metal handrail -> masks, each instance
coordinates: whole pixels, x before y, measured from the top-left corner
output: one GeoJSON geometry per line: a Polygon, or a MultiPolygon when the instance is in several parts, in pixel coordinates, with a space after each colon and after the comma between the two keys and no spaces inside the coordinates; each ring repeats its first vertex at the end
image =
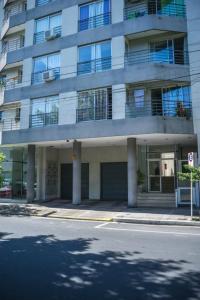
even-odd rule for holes
{"type": "Polygon", "coordinates": [[[5,81],[5,89],[7,90],[14,89],[21,86],[22,82],[22,76],[15,76],[17,77],[10,78],[6,80],[5,81]]]}
{"type": "Polygon", "coordinates": [[[39,114],[30,115],[29,124],[30,128],[35,127],[41,127],[50,125],[54,125],[58,124],[58,111],[54,112],[48,113],[37,113],[39,114]]]}
{"type": "Polygon", "coordinates": [[[111,22],[111,12],[107,12],[107,13],[100,14],[93,17],[88,18],[81,20],[79,20],[78,25],[79,31],[87,30],[90,29],[99,27],[110,24],[111,22]]]}
{"type": "Polygon", "coordinates": [[[185,18],[186,16],[186,9],[185,5],[178,4],[174,3],[172,3],[164,7],[159,7],[159,6],[155,0],[149,0],[146,6],[144,3],[143,5],[139,4],[132,5],[125,7],[124,12],[124,19],[127,20],[135,19],[139,17],[142,17],[146,15],[161,15],[170,16],[181,17],[185,18]]]}
{"type": "Polygon", "coordinates": [[[164,99],[154,98],[150,101],[146,102],[148,101],[138,99],[136,100],[132,97],[128,97],[127,99],[125,112],[126,110],[126,118],[144,117],[147,116],[161,116],[166,117],[164,116],[175,117],[184,117],[187,119],[191,119],[192,117],[192,104],[190,99],[186,100],[168,99],[164,99]]]}
{"type": "Polygon", "coordinates": [[[42,6],[54,1],[56,0],[36,0],[36,8],[38,6],[42,6]]]}
{"type": "Polygon", "coordinates": [[[8,119],[3,119],[0,124],[2,124],[2,130],[4,131],[8,131],[19,130],[20,128],[20,119],[18,118],[6,118],[8,119]]]}
{"type": "Polygon", "coordinates": [[[93,107],[79,108],[76,111],[76,121],[79,122],[95,120],[101,120],[112,119],[112,105],[98,105],[95,107],[94,105],[93,107]]]}
{"type": "MultiPolygon", "coordinates": [[[[40,31],[42,32],[38,32],[34,34],[34,44],[38,44],[44,42],[45,42],[46,38],[45,40],[45,32],[47,31],[40,31]]],[[[61,35],[62,27],[60,26],[56,26],[58,27],[55,27],[52,29],[54,33],[57,37],[60,37],[61,35]]]]}
{"type": "Polygon", "coordinates": [[[9,8],[5,9],[4,19],[3,20],[3,24],[11,17],[23,12],[24,11],[26,10],[26,5],[22,5],[22,6],[18,4],[24,4],[22,3],[15,3],[14,5],[12,4],[15,8],[16,9],[11,11],[9,8]]]}
{"type": "Polygon", "coordinates": [[[44,82],[43,77],[43,73],[50,71],[53,71],[55,76],[55,80],[59,80],[60,78],[60,67],[56,67],[56,68],[49,69],[39,72],[33,72],[32,74],[31,83],[34,84],[38,83],[42,83],[44,82]]]}
{"type": "Polygon", "coordinates": [[[5,42],[3,42],[2,49],[2,54],[5,54],[12,51],[15,51],[22,48],[23,46],[24,48],[24,36],[19,36],[21,37],[16,37],[16,39],[10,40],[9,42],[9,40],[5,42]]]}
{"type": "Polygon", "coordinates": [[[104,57],[104,58],[87,61],[83,62],[79,62],[77,65],[77,71],[78,75],[82,75],[85,74],[98,72],[111,69],[112,65],[112,59],[109,55],[108,57],[104,57]]]}
{"type": "Polygon", "coordinates": [[[129,51],[125,53],[125,64],[131,65],[135,64],[144,63],[159,63],[178,64],[185,65],[189,64],[189,58],[188,51],[178,50],[174,50],[170,48],[158,48],[154,49],[150,49],[135,51],[129,51]]]}

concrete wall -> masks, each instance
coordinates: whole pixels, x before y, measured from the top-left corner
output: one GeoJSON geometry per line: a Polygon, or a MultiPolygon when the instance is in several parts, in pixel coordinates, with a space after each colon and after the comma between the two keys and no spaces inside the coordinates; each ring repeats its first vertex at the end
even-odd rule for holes
{"type": "Polygon", "coordinates": [[[200,108],[200,102],[199,98],[200,84],[199,76],[200,66],[200,36],[199,32],[200,24],[200,0],[186,0],[187,13],[188,33],[188,44],[190,63],[191,85],[192,99],[193,111],[194,125],[195,133],[197,134],[198,140],[199,165],[200,163],[200,108]]]}
{"type": "Polygon", "coordinates": [[[70,93],[66,93],[60,94],[59,107],[59,125],[68,124],[75,124],[76,122],[76,117],[77,99],[77,93],[75,92],[68,92],[70,93]]]}

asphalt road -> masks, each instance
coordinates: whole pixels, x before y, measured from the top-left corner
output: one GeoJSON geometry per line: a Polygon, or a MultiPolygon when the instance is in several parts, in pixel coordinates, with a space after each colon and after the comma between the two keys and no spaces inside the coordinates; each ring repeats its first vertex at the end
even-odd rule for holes
{"type": "Polygon", "coordinates": [[[155,299],[192,300],[200,299],[200,228],[184,227],[123,224],[56,220],[28,217],[0,217],[0,300],[9,300],[13,299],[22,300],[47,300],[60,299],[69,300],[73,299],[88,300],[100,300],[107,299],[126,300],[155,299]]]}

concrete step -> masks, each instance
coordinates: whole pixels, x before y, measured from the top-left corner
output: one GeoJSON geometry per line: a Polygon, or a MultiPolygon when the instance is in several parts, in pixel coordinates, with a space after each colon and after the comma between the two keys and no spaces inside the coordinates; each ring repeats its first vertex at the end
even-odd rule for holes
{"type": "Polygon", "coordinates": [[[141,207],[150,207],[167,208],[171,208],[175,207],[175,194],[154,193],[139,193],[138,196],[138,206],[141,207]]]}

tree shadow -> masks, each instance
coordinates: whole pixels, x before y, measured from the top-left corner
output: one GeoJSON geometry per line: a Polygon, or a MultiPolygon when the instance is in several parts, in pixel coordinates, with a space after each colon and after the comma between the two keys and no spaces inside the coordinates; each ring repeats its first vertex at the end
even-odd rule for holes
{"type": "Polygon", "coordinates": [[[185,266],[188,263],[184,261],[147,259],[141,258],[141,253],[137,252],[104,251],[98,252],[94,246],[99,241],[93,238],[89,239],[58,240],[52,235],[44,235],[15,238],[11,238],[5,233],[1,233],[0,248],[0,299],[5,300],[17,299],[24,300],[36,300],[45,299],[52,300],[57,299],[69,300],[73,299],[90,300],[114,299],[118,300],[163,299],[161,300],[177,299],[186,300],[199,299],[200,295],[200,272],[188,270],[185,266]]]}
{"type": "Polygon", "coordinates": [[[10,205],[1,205],[0,208],[0,215],[8,217],[13,215],[24,216],[32,216],[37,215],[38,212],[40,212],[40,209],[30,207],[27,205],[14,204],[10,205]]]}

